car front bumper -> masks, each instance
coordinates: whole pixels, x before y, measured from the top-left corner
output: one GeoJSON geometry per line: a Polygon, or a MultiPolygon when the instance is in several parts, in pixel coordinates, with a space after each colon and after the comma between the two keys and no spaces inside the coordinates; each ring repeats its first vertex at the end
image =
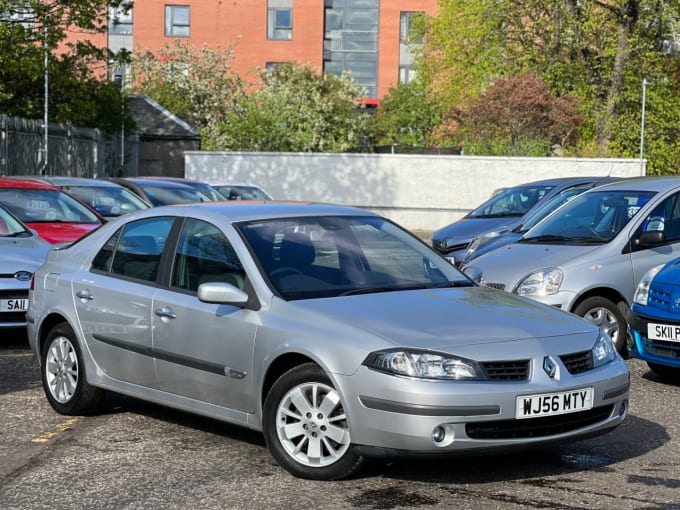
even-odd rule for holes
{"type": "Polygon", "coordinates": [[[360,446],[365,453],[372,452],[376,455],[388,455],[392,452],[419,454],[430,454],[512,449],[547,443],[567,442],[607,432],[622,423],[627,413],[630,374],[624,361],[620,357],[603,367],[569,378],[569,384],[559,384],[556,380],[511,382],[489,381],[426,381],[390,375],[363,367],[351,376],[341,376],[338,381],[344,395],[352,395],[346,401],[352,443],[360,446]],[[516,397],[523,395],[531,395],[580,389],[593,387],[593,406],[591,410],[548,417],[515,419],[516,397]],[[435,440],[434,435],[443,433],[443,439],[435,440]]]}
{"type": "Polygon", "coordinates": [[[680,320],[672,320],[660,317],[650,317],[629,311],[626,318],[628,323],[629,339],[628,351],[630,356],[636,358],[649,362],[671,367],[680,368],[680,343],[672,341],[654,340],[650,340],[647,335],[647,328],[649,323],[661,324],[680,327],[680,320]]]}

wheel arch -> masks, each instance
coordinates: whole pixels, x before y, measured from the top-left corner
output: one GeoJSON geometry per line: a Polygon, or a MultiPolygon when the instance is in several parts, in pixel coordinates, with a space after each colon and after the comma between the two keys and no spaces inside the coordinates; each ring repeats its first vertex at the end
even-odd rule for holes
{"type": "Polygon", "coordinates": [[[260,405],[263,406],[266,398],[271,388],[279,377],[289,370],[297,366],[307,363],[313,363],[320,366],[317,361],[306,355],[295,352],[290,352],[278,356],[269,366],[263,379],[260,397],[260,405]]]}
{"type": "Polygon", "coordinates": [[[608,287],[597,287],[586,290],[587,291],[577,297],[572,304],[569,311],[573,313],[576,308],[585,300],[592,297],[600,297],[608,299],[617,305],[625,317],[625,312],[629,304],[626,298],[618,290],[608,287]]]}
{"type": "Polygon", "coordinates": [[[38,356],[42,356],[43,349],[48,335],[54,326],[60,323],[64,323],[69,324],[70,327],[75,330],[66,318],[65,316],[59,313],[53,312],[44,318],[40,324],[37,336],[37,346],[38,356]]]}

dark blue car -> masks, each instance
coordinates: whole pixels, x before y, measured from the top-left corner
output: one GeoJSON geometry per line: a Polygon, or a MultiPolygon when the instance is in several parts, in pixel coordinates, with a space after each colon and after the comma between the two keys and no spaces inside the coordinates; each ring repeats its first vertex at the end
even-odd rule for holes
{"type": "Polygon", "coordinates": [[[638,358],[646,361],[652,371],[663,377],[680,379],[680,257],[667,263],[650,269],[641,280],[637,288],[632,305],[627,315],[629,331],[629,353],[631,357],[638,358]]]}

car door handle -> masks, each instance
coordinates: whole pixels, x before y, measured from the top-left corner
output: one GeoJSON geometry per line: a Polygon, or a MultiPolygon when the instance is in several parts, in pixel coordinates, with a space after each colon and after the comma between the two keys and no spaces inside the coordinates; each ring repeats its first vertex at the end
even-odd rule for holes
{"type": "Polygon", "coordinates": [[[168,308],[160,308],[155,310],[155,314],[160,317],[164,318],[168,318],[172,319],[176,318],[176,314],[173,312],[168,308]]]}
{"type": "Polygon", "coordinates": [[[76,296],[80,299],[85,300],[90,300],[94,299],[94,295],[88,290],[81,290],[76,292],[76,296]]]}

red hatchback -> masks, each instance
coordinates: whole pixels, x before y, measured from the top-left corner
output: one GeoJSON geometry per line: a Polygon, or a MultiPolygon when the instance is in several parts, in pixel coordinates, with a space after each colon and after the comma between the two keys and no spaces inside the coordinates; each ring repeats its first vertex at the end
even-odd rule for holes
{"type": "Polygon", "coordinates": [[[30,228],[34,230],[44,239],[52,243],[70,242],[78,239],[106,222],[102,216],[66,192],[56,187],[46,183],[28,179],[0,178],[0,203],[12,212],[30,228]]]}

